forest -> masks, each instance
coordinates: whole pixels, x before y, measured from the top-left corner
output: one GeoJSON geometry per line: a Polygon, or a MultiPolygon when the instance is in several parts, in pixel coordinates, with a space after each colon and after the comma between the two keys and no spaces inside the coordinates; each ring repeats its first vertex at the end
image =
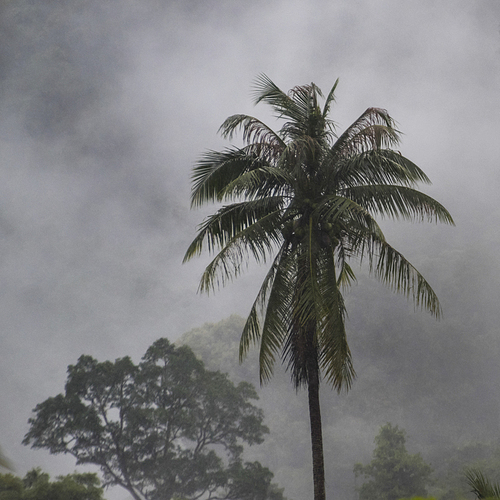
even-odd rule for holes
{"type": "MultiPolygon", "coordinates": [[[[456,338],[450,338],[448,346],[431,328],[425,333],[427,318],[414,315],[415,324],[410,325],[405,321],[405,334],[391,330],[390,352],[381,353],[378,348],[380,331],[373,331],[367,322],[370,332],[352,339],[357,379],[349,393],[340,395],[324,389],[322,396],[328,481],[341,498],[357,499],[356,488],[362,486],[353,473],[355,463],[369,463],[374,447],[374,439],[382,426],[390,422],[407,432],[406,446],[410,453],[420,453],[425,462],[431,466],[435,483],[428,488],[429,495],[439,498],[470,498],[464,471],[467,467],[479,467],[494,479],[498,478],[500,443],[495,436],[496,416],[496,397],[492,388],[487,388],[484,373],[476,366],[480,360],[465,356],[471,349],[469,331],[463,331],[462,344],[457,346],[456,338]],[[421,357],[413,354],[417,347],[421,357]],[[467,377],[466,385],[461,377],[467,377]]],[[[290,490],[298,493],[297,497],[307,494],[310,475],[306,397],[303,391],[296,392],[290,383],[288,374],[281,369],[268,385],[259,389],[260,405],[264,411],[271,434],[252,456],[266,465],[274,472],[276,481],[285,486],[285,494],[291,498],[290,490]]],[[[217,324],[208,324],[184,334],[179,341],[190,345],[211,370],[224,366],[234,380],[249,380],[258,386],[258,361],[255,356],[240,366],[237,360],[239,338],[244,321],[241,317],[233,316],[217,324]]],[[[378,314],[399,316],[390,301],[386,307],[378,303],[378,314]]],[[[477,337],[474,344],[485,356],[491,341],[479,347],[477,337]]],[[[368,282],[363,282],[364,288],[370,288],[368,282]]],[[[489,363],[495,364],[493,354],[489,363]]]]}
{"type": "MultiPolygon", "coordinates": [[[[284,369],[279,370],[268,385],[260,387],[256,352],[244,364],[238,362],[239,339],[244,323],[244,318],[234,315],[216,324],[207,324],[186,333],[173,346],[165,339],[159,339],[149,348],[140,365],[134,365],[129,358],[101,363],[82,355],[77,364],[69,366],[65,400],[61,395],[38,404],[25,444],[63,454],[69,435],[83,436],[95,426],[89,418],[74,418],[86,410],[70,402],[76,394],[90,408],[108,408],[106,422],[113,418],[113,408],[120,408],[128,424],[120,440],[130,461],[139,456],[141,465],[115,471],[106,478],[126,488],[127,469],[140,491],[146,491],[148,473],[162,478],[162,463],[176,477],[185,477],[175,488],[188,495],[206,488],[227,488],[221,498],[273,500],[302,498],[311,489],[309,436],[305,393],[294,389],[284,369]],[[171,443],[190,435],[190,429],[209,428],[211,422],[227,422],[229,435],[255,445],[231,451],[232,462],[240,467],[237,477],[230,467],[225,472],[213,463],[204,464],[180,455],[176,459],[160,450],[147,451],[153,435],[157,444],[165,443],[167,427],[179,428],[171,443]],[[162,400],[160,379],[170,393],[162,416],[148,415],[151,403],[162,400]],[[240,428],[236,422],[254,418],[253,427],[240,428]],[[193,391],[197,395],[196,410],[185,396],[193,391]],[[194,414],[175,412],[176,406],[194,414]],[[221,378],[223,369],[229,373],[229,379],[221,378]],[[206,368],[190,354],[192,349],[206,368]],[[128,443],[134,443],[135,448],[127,452],[128,443]],[[146,398],[151,402],[142,410],[146,398]]],[[[477,419],[474,426],[469,417],[477,402],[457,392],[460,385],[452,379],[442,380],[429,371],[420,371],[419,362],[405,377],[402,365],[410,368],[407,339],[402,338],[392,344],[392,369],[399,370],[402,379],[397,384],[387,379],[388,366],[380,363],[380,353],[374,352],[371,341],[357,343],[355,352],[361,388],[354,386],[347,395],[323,390],[327,484],[340,498],[376,498],[394,500],[405,497],[402,492],[445,500],[472,497],[466,472],[477,470],[495,482],[500,465],[500,442],[490,436],[491,424],[477,419]],[[390,455],[401,448],[402,452],[396,463],[398,472],[407,463],[413,479],[408,487],[397,471],[381,478],[382,487],[366,496],[363,486],[377,465],[383,464],[384,453],[390,455]],[[401,488],[396,496],[383,492],[389,488],[401,488]],[[442,400],[442,394],[449,394],[446,408],[442,400]],[[419,388],[422,384],[429,386],[425,392],[419,388]]],[[[112,462],[115,452],[106,427],[95,438],[102,451],[91,452],[86,439],[67,451],[81,464],[98,462],[100,452],[112,462]]],[[[419,344],[429,350],[429,363],[443,363],[443,352],[433,353],[432,336],[419,339],[419,344]]],[[[96,489],[99,482],[95,477],[91,491],[81,490],[82,500],[104,496],[107,492],[96,489]]],[[[40,479],[47,482],[48,476],[39,472],[30,497],[39,500],[40,479]]],[[[481,387],[483,377],[469,380],[471,392],[481,387]]],[[[3,492],[18,487],[4,476],[3,492]]],[[[384,465],[384,470],[391,470],[395,465],[384,465]]],[[[157,497],[153,486],[150,499],[157,497]]]]}
{"type": "Polygon", "coordinates": [[[124,493],[101,488],[107,478],[83,467],[75,472],[75,458],[21,445],[35,408],[64,390],[68,366],[76,366],[82,354],[103,364],[130,357],[131,366],[140,367],[142,356],[158,339],[167,338],[177,348],[189,346],[207,370],[220,371],[234,384],[251,383],[259,399],[251,402],[262,411],[262,442],[247,446],[232,468],[217,471],[228,480],[216,491],[234,494],[231,484],[259,473],[265,487],[259,494],[294,500],[310,498],[313,487],[306,390],[294,388],[290,375],[277,359],[274,375],[261,387],[257,351],[251,348],[247,360],[239,364],[239,340],[263,275],[254,265],[235,282],[207,297],[195,294],[206,262],[180,263],[206,212],[189,210],[190,171],[202,152],[226,147],[216,129],[234,112],[255,112],[249,92],[253,80],[264,71],[286,89],[316,80],[326,90],[340,77],[331,114],[342,130],[369,106],[386,106],[405,134],[397,147],[427,173],[434,183],[424,189],[451,212],[457,227],[379,220],[388,240],[417,266],[439,297],[443,314],[438,321],[372,278],[364,265],[352,264],[357,278],[345,292],[346,335],[356,376],[349,391],[338,393],[322,381],[321,396],[327,499],[364,500],[377,445],[385,428],[394,431],[403,458],[419,466],[425,488],[414,494],[445,500],[475,497],[466,471],[480,471],[494,483],[500,479],[499,257],[498,156],[492,105],[498,98],[498,1],[472,7],[461,1],[453,20],[442,8],[413,2],[406,15],[393,0],[383,0],[380,15],[362,0],[363,17],[349,6],[329,6],[322,0],[302,11],[299,1],[288,7],[289,21],[280,33],[283,9],[222,1],[214,9],[199,1],[126,0],[122,11],[110,0],[50,1],[11,0],[0,3],[0,278],[3,284],[0,303],[2,334],[0,344],[3,409],[0,413],[0,462],[14,469],[1,469],[0,490],[22,500],[73,495],[79,499],[124,498],[124,493]],[[295,36],[300,24],[318,37],[295,36]],[[371,33],[370,41],[361,43],[355,33],[371,33]],[[325,25],[321,24],[311,12],[324,12],[325,25]],[[431,26],[432,37],[419,32],[422,25],[431,26]],[[298,53],[303,64],[293,66],[298,53]]]}

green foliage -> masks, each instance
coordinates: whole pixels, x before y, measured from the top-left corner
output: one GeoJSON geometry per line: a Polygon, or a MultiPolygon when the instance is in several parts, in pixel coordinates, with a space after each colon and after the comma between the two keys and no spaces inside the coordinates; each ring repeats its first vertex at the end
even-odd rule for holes
{"type": "Polygon", "coordinates": [[[273,492],[271,485],[272,473],[260,465],[242,463],[243,444],[260,444],[268,430],[263,424],[263,412],[251,403],[257,396],[254,387],[244,381],[236,386],[222,372],[208,371],[187,346],[175,347],[165,339],[160,339],[149,348],[138,366],[128,357],[101,363],[89,356],[81,356],[76,365],[69,366],[65,393],[46,400],[35,408],[35,416],[29,420],[30,428],[23,442],[37,448],[46,448],[52,453],[67,453],[73,455],[79,464],[95,464],[101,468],[105,485],[119,485],[128,490],[136,500],[144,497],[150,500],[169,499],[176,497],[196,498],[205,494],[234,500],[244,497],[230,496],[236,486],[245,480],[254,488],[247,493],[259,500],[267,498],[261,490],[273,492]]]}
{"type": "Polygon", "coordinates": [[[364,476],[370,479],[359,488],[359,500],[397,500],[401,498],[417,496],[425,496],[427,493],[426,489],[429,483],[432,470],[430,466],[424,462],[420,454],[410,455],[407,451],[405,445],[405,432],[389,423],[380,428],[380,432],[375,439],[376,448],[373,453],[373,459],[368,465],[356,464],[354,470],[356,477],[364,476]]]}
{"type": "MultiPolygon", "coordinates": [[[[398,297],[388,301],[382,286],[365,276],[348,300],[354,311],[351,315],[352,328],[357,332],[351,342],[359,367],[359,379],[350,394],[338,396],[328,391],[322,394],[323,421],[328,430],[325,434],[326,488],[340,498],[351,498],[353,489],[352,470],[355,462],[369,463],[373,448],[370,443],[378,432],[373,423],[390,421],[394,414],[400,415],[404,427],[418,443],[426,462],[432,464],[434,481],[427,492],[441,500],[463,500],[473,498],[464,477],[464,468],[480,468],[485,475],[494,479],[500,469],[500,442],[491,439],[497,419],[496,393],[489,384],[496,372],[491,373],[497,350],[490,347],[497,345],[489,341],[490,352],[483,349],[482,358],[473,350],[486,341],[484,336],[470,337],[470,331],[461,333],[459,324],[451,337],[446,331],[451,314],[446,314],[446,321],[437,324],[425,315],[409,315],[398,297]],[[470,419],[481,406],[481,419],[470,419]],[[483,371],[482,359],[489,359],[483,371]],[[464,336],[471,342],[463,345],[464,336]]],[[[252,451],[252,458],[268,465],[275,474],[276,481],[285,487],[285,495],[297,499],[310,497],[310,452],[307,448],[309,432],[305,394],[297,394],[280,366],[271,385],[259,389],[259,402],[265,413],[271,433],[264,443],[252,451]]],[[[250,376],[253,383],[258,384],[257,352],[250,352],[250,359],[242,365],[238,365],[238,342],[244,323],[244,318],[232,316],[215,324],[205,324],[181,336],[179,342],[187,342],[211,370],[226,367],[232,379],[240,380],[250,376]]],[[[449,269],[458,272],[460,265],[448,263],[449,269]]]]}
{"type": "Polygon", "coordinates": [[[251,310],[241,340],[241,357],[245,356],[251,344],[260,342],[260,369],[262,382],[270,379],[276,357],[280,354],[290,369],[295,385],[307,384],[307,357],[299,346],[314,342],[317,361],[327,380],[337,389],[348,388],[354,375],[344,329],[345,306],[338,287],[351,283],[355,276],[348,260],[366,257],[375,275],[392,288],[412,297],[416,303],[438,316],[440,308],[436,295],[421,274],[399,253],[387,243],[372,214],[419,220],[425,219],[453,223],[451,216],[438,202],[414,189],[418,182],[428,182],[427,176],[414,164],[390,148],[398,143],[399,135],[390,116],[383,109],[369,108],[340,136],[336,135],[328,113],[334,98],[335,83],[321,110],[319,103],[322,93],[314,84],[296,87],[287,94],[282,91],[264,74],[255,83],[256,103],[264,101],[285,121],[280,131],[276,132],[251,115],[230,116],[221,126],[222,135],[229,139],[241,128],[246,147],[206,153],[194,169],[192,199],[193,207],[210,202],[229,202],[202,223],[198,234],[186,252],[185,261],[200,253],[205,248],[217,254],[204,272],[200,285],[201,291],[209,291],[239,275],[249,255],[260,261],[271,260],[271,267],[251,310]]]}
{"type": "Polygon", "coordinates": [[[432,456],[432,462],[436,464],[435,469],[435,473],[436,483],[434,488],[435,492],[441,500],[454,500],[458,498],[466,498],[470,490],[470,483],[471,471],[480,471],[484,477],[496,477],[500,468],[500,444],[498,441],[485,443],[479,442],[472,442],[464,445],[440,449],[435,451],[432,456]]]}
{"type": "Polygon", "coordinates": [[[271,483],[273,475],[268,469],[264,467],[258,462],[246,463],[236,462],[230,465],[230,479],[227,497],[229,499],[254,500],[283,500],[283,489],[279,489],[276,485],[271,483]]]}
{"type": "Polygon", "coordinates": [[[29,471],[23,479],[16,477],[11,474],[0,475],[0,500],[103,500],[103,489],[96,474],[92,473],[86,473],[80,474],[76,473],[57,477],[56,481],[51,482],[48,474],[42,472],[39,468],[29,471]]]}
{"type": "Polygon", "coordinates": [[[473,492],[479,500],[492,499],[500,499],[500,484],[491,482],[489,478],[485,476],[481,470],[476,468],[470,468],[465,471],[465,474],[468,485],[471,487],[473,492]]]}
{"type": "Polygon", "coordinates": [[[22,480],[14,475],[9,473],[10,474],[0,474],[0,500],[21,500],[23,497],[23,492],[24,488],[22,480]]]}
{"type": "Polygon", "coordinates": [[[453,225],[453,219],[441,204],[416,189],[418,183],[430,181],[421,169],[392,148],[398,144],[400,134],[386,110],[370,107],[343,133],[338,136],[329,114],[338,80],[325,98],[316,84],[298,86],[285,93],[264,74],[255,81],[255,103],[266,102],[283,123],[277,132],[253,116],[239,114],[228,117],[219,129],[223,137],[230,140],[237,131],[242,130],[244,146],[206,152],[194,169],[192,177],[192,207],[214,202],[225,204],[201,224],[197,235],[187,250],[184,260],[188,260],[206,250],[216,255],[203,273],[199,290],[208,292],[238,277],[250,256],[258,262],[270,261],[270,267],[254,302],[242,333],[240,344],[240,361],[253,344],[260,344],[259,365],[261,383],[267,382],[273,374],[276,359],[280,358],[289,369],[294,387],[308,388],[315,500],[325,499],[321,419],[319,400],[319,381],[321,377],[338,391],[350,388],[355,375],[345,329],[346,308],[341,290],[353,282],[355,275],[349,263],[354,259],[366,260],[372,273],[390,288],[412,299],[416,305],[439,317],[442,309],[435,292],[421,274],[387,242],[374,216],[386,216],[395,219],[439,221],[453,225]]]}

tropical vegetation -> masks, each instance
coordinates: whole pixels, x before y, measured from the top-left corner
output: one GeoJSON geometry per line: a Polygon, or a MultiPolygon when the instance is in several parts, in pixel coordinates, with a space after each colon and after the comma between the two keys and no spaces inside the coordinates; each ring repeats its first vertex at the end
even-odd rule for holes
{"type": "Polygon", "coordinates": [[[468,468],[465,472],[466,479],[468,484],[472,489],[471,491],[475,494],[478,500],[492,499],[496,500],[500,499],[500,483],[496,483],[492,481],[478,468],[468,468]]]}
{"type": "Polygon", "coordinates": [[[396,500],[404,498],[423,497],[427,496],[427,489],[431,482],[432,468],[423,459],[420,454],[409,454],[405,447],[406,437],[405,431],[397,426],[388,423],[381,427],[379,433],[375,438],[376,447],[373,452],[373,459],[369,464],[363,465],[359,463],[355,465],[354,470],[355,476],[365,478],[365,482],[358,488],[359,500],[396,500]]]}
{"type": "Polygon", "coordinates": [[[10,473],[6,474],[0,474],[0,499],[5,500],[103,500],[103,489],[97,476],[95,473],[75,473],[57,477],[55,481],[50,481],[50,476],[46,473],[42,472],[40,468],[36,468],[27,472],[23,478],[18,477],[10,473]]]}
{"type": "Polygon", "coordinates": [[[374,216],[453,223],[452,217],[440,203],[416,189],[417,184],[430,182],[423,171],[394,148],[399,144],[400,134],[386,110],[370,107],[341,135],[328,115],[335,98],[336,82],[320,106],[323,93],[314,83],[293,88],[289,93],[283,92],[264,74],[255,82],[255,103],[266,102],[284,123],[277,132],[257,118],[243,114],[229,116],[220,128],[223,138],[231,139],[238,130],[242,131],[244,145],[205,153],[195,167],[193,173],[192,207],[212,202],[225,204],[201,224],[197,235],[186,252],[185,262],[206,249],[216,254],[201,277],[200,290],[207,292],[227,283],[242,272],[250,255],[260,262],[271,260],[270,269],[253,304],[241,336],[240,359],[244,358],[252,344],[260,344],[259,362],[261,384],[272,377],[276,357],[280,357],[289,370],[295,387],[306,386],[308,391],[315,500],[325,500],[323,444],[319,392],[321,377],[337,391],[350,388],[355,375],[345,328],[346,309],[341,289],[353,283],[355,274],[350,264],[355,259],[366,260],[374,275],[393,289],[412,298],[416,304],[438,318],[442,312],[439,300],[428,282],[404,257],[387,242],[374,216]]]}
{"type": "Polygon", "coordinates": [[[187,346],[175,347],[166,339],[159,339],[148,349],[138,366],[128,357],[112,361],[99,362],[90,356],[82,355],[76,364],[69,366],[65,393],[49,398],[36,406],[24,444],[48,450],[54,454],[70,454],[80,464],[98,465],[103,475],[103,486],[116,485],[124,487],[135,500],[154,500],[178,498],[194,499],[205,498],[224,500],[283,500],[282,490],[272,483],[273,473],[256,461],[243,461],[244,446],[261,443],[269,429],[263,424],[263,412],[251,402],[258,398],[254,387],[245,381],[235,385],[221,372],[207,370],[187,346]]]}

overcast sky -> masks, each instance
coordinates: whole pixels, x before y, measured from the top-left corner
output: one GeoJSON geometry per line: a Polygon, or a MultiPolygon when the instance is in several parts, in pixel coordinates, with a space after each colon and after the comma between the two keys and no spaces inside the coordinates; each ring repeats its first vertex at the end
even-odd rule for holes
{"type": "Polygon", "coordinates": [[[204,214],[189,209],[189,171],[201,152],[225,146],[216,133],[224,118],[235,113],[256,114],[275,124],[264,107],[253,108],[250,85],[257,75],[264,72],[284,90],[313,81],[326,93],[340,77],[332,118],[344,129],[370,105],[388,109],[404,133],[401,152],[419,165],[430,177],[434,186],[425,189],[447,207],[457,221],[457,229],[421,227],[414,233],[391,226],[388,230],[404,254],[411,257],[411,234],[422,244],[426,235],[441,243],[443,252],[465,244],[493,249],[489,263],[493,295],[500,289],[499,228],[500,0],[400,0],[216,1],[99,1],[82,3],[83,8],[57,7],[48,1],[39,25],[30,23],[30,35],[16,30],[19,13],[10,2],[0,10],[13,46],[3,56],[4,73],[1,91],[0,158],[0,370],[1,378],[0,443],[21,474],[38,464],[54,473],[73,471],[75,463],[68,458],[53,458],[20,445],[31,410],[38,403],[63,391],[67,366],[85,352],[103,360],[131,354],[137,361],[151,343],[162,335],[172,339],[207,321],[216,322],[235,312],[244,315],[252,303],[256,280],[249,275],[211,298],[197,295],[197,285],[206,257],[181,266],[183,254],[204,214]],[[66,89],[71,99],[54,112],[47,108],[53,87],[66,89]],[[82,77],[65,82],[65,65],[69,59],[82,77]],[[80,91],[92,86],[91,99],[77,107],[80,91]],[[60,58],[53,49],[61,44],[66,52],[60,58]],[[50,112],[58,119],[46,125],[50,112]]]}

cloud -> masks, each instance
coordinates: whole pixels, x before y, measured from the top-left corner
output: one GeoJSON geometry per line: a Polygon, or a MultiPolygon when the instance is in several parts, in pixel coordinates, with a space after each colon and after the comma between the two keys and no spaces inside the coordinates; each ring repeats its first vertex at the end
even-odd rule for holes
{"type": "MultiPolygon", "coordinates": [[[[226,116],[240,112],[255,114],[275,124],[265,107],[254,108],[250,93],[252,80],[263,71],[284,89],[313,81],[326,91],[340,77],[333,117],[344,129],[369,106],[387,107],[404,131],[402,151],[421,165],[435,183],[430,190],[461,222],[456,234],[473,234],[479,212],[489,214],[484,228],[497,226],[498,148],[498,101],[500,46],[499,5],[497,0],[445,2],[352,1],[200,2],[127,1],[120,3],[91,0],[74,3],[6,2],[2,5],[0,124],[0,303],[2,402],[7,401],[1,416],[2,446],[22,470],[40,463],[41,457],[19,446],[30,410],[40,401],[63,390],[66,366],[84,352],[102,359],[141,354],[154,339],[166,335],[173,339],[201,323],[248,311],[262,271],[251,266],[251,273],[210,299],[196,295],[197,282],[208,256],[182,266],[183,254],[205,212],[189,210],[190,169],[202,151],[226,146],[215,133],[226,116]]],[[[407,229],[396,229],[390,234],[411,252],[407,229]]],[[[459,237],[450,237],[445,243],[454,245],[459,237]]],[[[418,235],[434,234],[428,227],[418,235]]],[[[68,460],[68,472],[75,466],[68,460]]]]}

